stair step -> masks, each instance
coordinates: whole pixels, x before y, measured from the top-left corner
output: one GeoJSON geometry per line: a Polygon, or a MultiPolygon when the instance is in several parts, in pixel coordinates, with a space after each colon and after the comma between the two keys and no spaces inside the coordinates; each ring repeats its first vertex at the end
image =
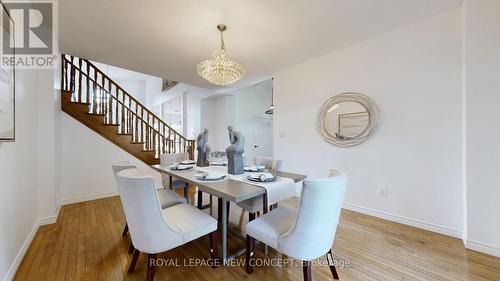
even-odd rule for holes
{"type": "Polygon", "coordinates": [[[131,133],[117,133],[117,135],[131,136],[134,134],[131,133]]]}
{"type": "Polygon", "coordinates": [[[110,124],[104,123],[101,125],[108,126],[121,126],[118,124],[110,124]]]}
{"type": "Polygon", "coordinates": [[[100,116],[104,116],[107,114],[101,113],[88,113],[88,115],[95,115],[100,116]]]}
{"type": "Polygon", "coordinates": [[[144,152],[156,152],[156,150],[141,150],[144,152]]]}
{"type": "Polygon", "coordinates": [[[145,142],[132,142],[134,141],[130,142],[132,144],[145,144],[145,142]]]}

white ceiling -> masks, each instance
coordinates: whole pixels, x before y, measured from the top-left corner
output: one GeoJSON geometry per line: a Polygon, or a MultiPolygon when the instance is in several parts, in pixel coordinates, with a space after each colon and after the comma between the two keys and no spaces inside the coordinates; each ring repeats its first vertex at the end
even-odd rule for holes
{"type": "Polygon", "coordinates": [[[225,34],[226,48],[232,52],[234,57],[246,67],[247,73],[245,78],[230,87],[235,88],[249,85],[267,78],[277,71],[300,62],[361,41],[393,28],[423,19],[460,5],[462,0],[271,0],[197,0],[144,0],[140,1],[124,0],[65,0],[59,2],[59,28],[60,48],[62,52],[141,72],[182,82],[209,89],[222,89],[208,83],[197,75],[195,68],[198,62],[208,57],[214,49],[218,48],[219,36],[215,26],[220,23],[227,24],[228,30],[225,34]]]}

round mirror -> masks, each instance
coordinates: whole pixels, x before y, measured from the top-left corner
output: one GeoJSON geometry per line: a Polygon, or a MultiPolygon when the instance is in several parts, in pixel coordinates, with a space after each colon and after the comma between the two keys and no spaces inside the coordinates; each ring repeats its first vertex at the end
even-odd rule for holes
{"type": "Polygon", "coordinates": [[[364,95],[355,93],[345,93],[333,97],[324,104],[318,120],[318,129],[321,136],[327,141],[335,145],[347,147],[359,144],[364,141],[367,137],[373,133],[378,123],[378,110],[375,104],[371,99],[364,95]]]}

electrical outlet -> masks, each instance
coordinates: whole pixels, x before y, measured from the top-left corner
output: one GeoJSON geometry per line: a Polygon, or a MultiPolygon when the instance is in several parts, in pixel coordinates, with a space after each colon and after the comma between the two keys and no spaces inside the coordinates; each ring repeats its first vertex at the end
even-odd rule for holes
{"type": "Polygon", "coordinates": [[[388,190],[387,188],[379,188],[378,191],[378,195],[382,197],[387,197],[389,195],[388,190]]]}

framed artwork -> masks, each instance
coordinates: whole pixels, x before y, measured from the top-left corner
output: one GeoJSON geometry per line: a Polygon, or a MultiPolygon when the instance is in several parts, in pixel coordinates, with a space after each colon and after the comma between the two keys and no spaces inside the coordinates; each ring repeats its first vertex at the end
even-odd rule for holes
{"type": "MultiPolygon", "coordinates": [[[[15,141],[15,71],[14,67],[6,67],[0,65],[0,141],[15,141]]],[[[6,40],[10,39],[10,42],[14,42],[14,24],[8,12],[1,1],[0,3],[1,7],[1,25],[2,39],[6,40]]],[[[1,57],[5,55],[3,51],[3,43],[1,47],[1,57]]],[[[8,57],[12,56],[10,53],[8,57]]]]}
{"type": "Polygon", "coordinates": [[[166,92],[167,91],[171,88],[178,84],[178,82],[172,80],[164,79],[166,78],[162,79],[162,92],[166,92]]]}

